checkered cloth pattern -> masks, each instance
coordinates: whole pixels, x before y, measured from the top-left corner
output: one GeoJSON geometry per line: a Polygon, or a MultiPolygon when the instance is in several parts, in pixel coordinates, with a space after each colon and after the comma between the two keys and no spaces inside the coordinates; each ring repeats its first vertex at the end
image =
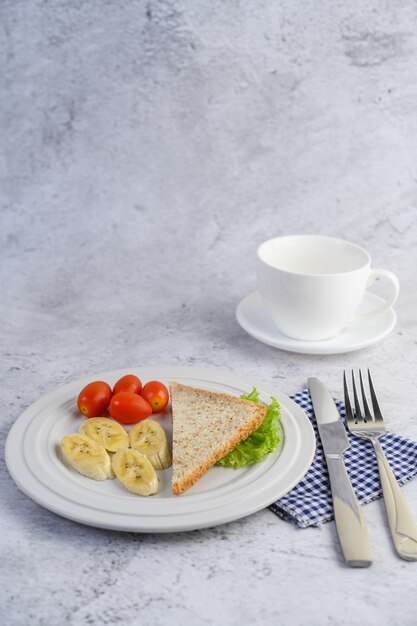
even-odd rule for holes
{"type": "MultiPolygon", "coordinates": [[[[333,507],[327,467],[315,417],[309,390],[306,389],[290,397],[306,412],[314,428],[316,439],[316,453],[311,466],[302,480],[285,496],[270,506],[270,510],[286,521],[290,521],[303,528],[319,525],[333,519],[333,507]]],[[[376,457],[370,442],[354,437],[348,433],[350,445],[344,456],[347,471],[359,502],[365,504],[380,497],[382,493],[376,457]]],[[[399,484],[403,485],[417,474],[417,443],[389,432],[380,441],[399,484]]],[[[343,402],[335,401],[343,421],[346,422],[346,412],[343,402]]]]}

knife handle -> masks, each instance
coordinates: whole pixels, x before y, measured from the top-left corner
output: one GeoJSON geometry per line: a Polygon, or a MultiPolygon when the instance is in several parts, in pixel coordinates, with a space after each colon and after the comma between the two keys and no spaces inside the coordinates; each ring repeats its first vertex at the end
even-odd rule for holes
{"type": "Polygon", "coordinates": [[[373,552],[364,518],[345,467],[343,457],[328,457],[326,459],[329,472],[333,501],[335,522],[344,557],[348,565],[352,567],[369,567],[373,560],[373,552]]]}

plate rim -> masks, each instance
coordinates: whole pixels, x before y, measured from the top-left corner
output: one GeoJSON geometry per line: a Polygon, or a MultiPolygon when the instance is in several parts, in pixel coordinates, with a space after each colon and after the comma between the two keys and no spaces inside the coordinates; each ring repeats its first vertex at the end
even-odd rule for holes
{"type": "Polygon", "coordinates": [[[5,458],[7,469],[19,490],[43,507],[65,518],[94,527],[127,532],[157,533],[187,531],[216,526],[248,516],[266,507],[285,495],[299,482],[308,470],[314,458],[316,443],[314,431],[310,421],[304,411],[283,392],[276,390],[272,393],[270,385],[243,374],[238,374],[230,369],[209,367],[174,365],[144,365],[117,369],[86,376],[57,387],[43,395],[26,408],[15,421],[8,433],[5,446],[5,458]],[[228,382],[240,388],[255,386],[268,395],[275,395],[297,427],[301,428],[305,438],[302,442],[304,446],[303,459],[297,457],[297,461],[302,465],[294,474],[283,490],[273,496],[255,497],[249,498],[243,510],[229,511],[221,509],[216,520],[192,522],[193,513],[187,513],[185,518],[190,518],[188,522],[183,520],[177,527],[166,515],[166,524],[159,528],[147,527],[145,523],[126,524],[114,523],[104,520],[90,520],[78,512],[73,512],[78,508],[83,509],[83,505],[74,505],[63,497],[58,497],[40,482],[38,477],[30,477],[38,488],[35,492],[28,475],[33,471],[28,467],[23,455],[24,436],[32,415],[38,410],[42,411],[42,405],[48,406],[52,400],[62,397],[62,393],[68,393],[97,378],[109,379],[122,376],[126,373],[153,369],[159,371],[161,378],[169,372],[172,378],[190,377],[209,382],[214,375],[214,381],[221,386],[225,376],[228,382]],[[21,443],[21,461],[24,465],[23,469],[13,460],[15,440],[21,443]],[[69,502],[69,509],[64,505],[69,502]]]}

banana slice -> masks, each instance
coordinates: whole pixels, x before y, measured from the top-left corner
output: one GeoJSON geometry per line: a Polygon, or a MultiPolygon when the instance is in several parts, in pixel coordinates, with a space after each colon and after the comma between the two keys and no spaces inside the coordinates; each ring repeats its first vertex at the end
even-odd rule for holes
{"type": "Polygon", "coordinates": [[[89,478],[100,481],[109,479],[113,477],[110,457],[104,447],[89,437],[84,434],[76,433],[64,437],[61,443],[61,449],[67,461],[76,471],[89,478]]]}
{"type": "Polygon", "coordinates": [[[113,468],[112,461],[115,454],[115,452],[108,452],[108,453],[110,460],[110,474],[109,478],[112,479],[116,478],[116,475],[113,468]]]}
{"type": "Polygon", "coordinates": [[[164,429],[155,421],[151,419],[146,419],[133,427],[129,432],[129,439],[131,447],[137,450],[148,458],[155,469],[160,470],[165,469],[172,464],[171,454],[164,429]]]}
{"type": "Polygon", "coordinates": [[[157,493],[158,489],[158,479],[154,469],[148,458],[143,455],[136,450],[132,449],[123,449],[116,452],[113,457],[112,462],[113,469],[117,477],[126,489],[136,494],[146,496],[157,493]]]}
{"type": "Polygon", "coordinates": [[[111,419],[104,417],[96,417],[85,420],[80,426],[79,432],[88,436],[103,446],[108,451],[114,452],[121,448],[127,448],[129,444],[128,434],[119,423],[111,419]]]}

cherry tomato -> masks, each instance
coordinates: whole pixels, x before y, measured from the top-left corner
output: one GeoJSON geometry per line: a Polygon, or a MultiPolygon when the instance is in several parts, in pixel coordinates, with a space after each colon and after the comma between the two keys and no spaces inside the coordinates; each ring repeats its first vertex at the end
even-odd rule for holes
{"type": "Polygon", "coordinates": [[[159,381],[151,381],[146,383],[143,387],[141,391],[141,396],[151,405],[153,413],[157,413],[163,411],[167,405],[169,400],[169,393],[167,387],[159,381]]]}
{"type": "Polygon", "coordinates": [[[123,391],[113,395],[110,403],[109,410],[111,417],[123,424],[133,424],[145,419],[152,414],[152,408],[146,400],[138,394],[126,391],[123,391]]]}
{"type": "Polygon", "coordinates": [[[140,379],[136,376],[132,374],[128,374],[119,379],[114,386],[113,391],[113,395],[122,391],[126,391],[134,393],[139,394],[142,388],[142,383],[140,379]]]}
{"type": "Polygon", "coordinates": [[[108,407],[112,396],[112,392],[110,387],[106,382],[100,381],[94,381],[85,386],[80,393],[77,400],[78,408],[83,415],[89,418],[93,417],[102,416],[108,407]]]}

